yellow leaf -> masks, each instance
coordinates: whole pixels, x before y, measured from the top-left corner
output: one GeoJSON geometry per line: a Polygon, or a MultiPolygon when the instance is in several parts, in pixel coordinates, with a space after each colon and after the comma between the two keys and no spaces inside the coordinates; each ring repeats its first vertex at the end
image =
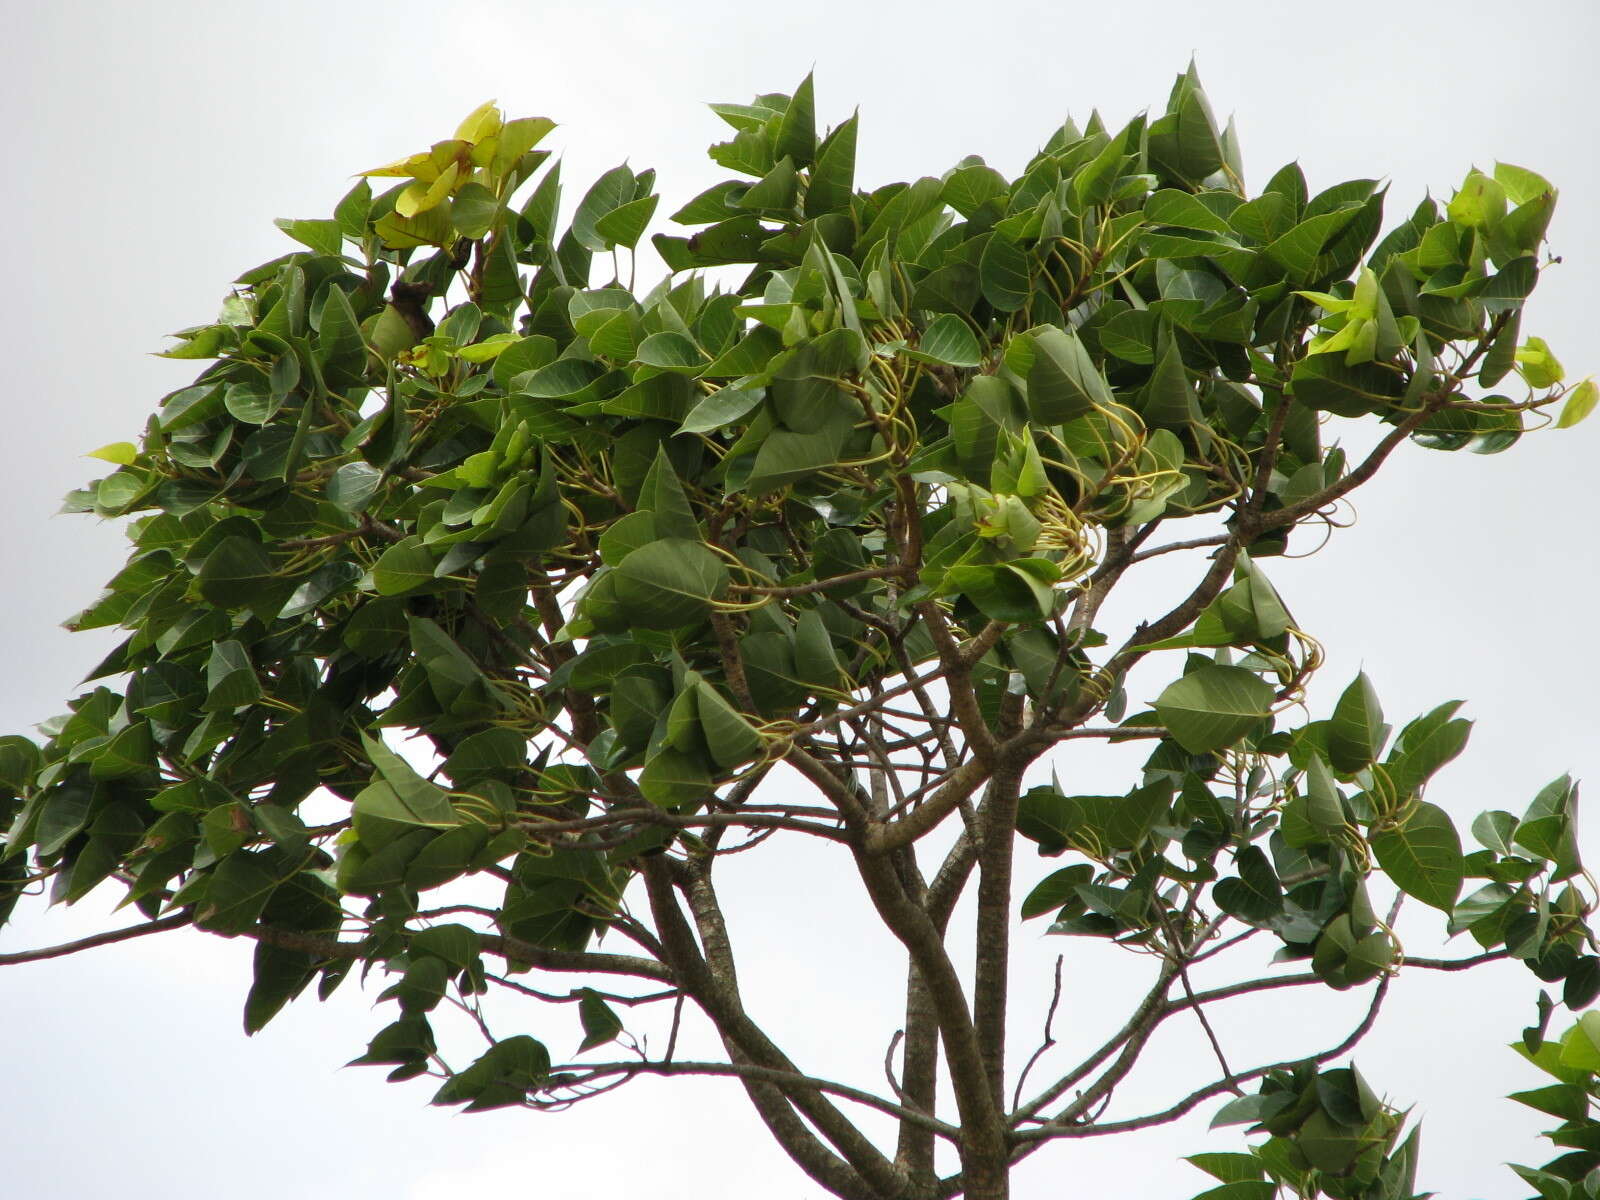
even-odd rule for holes
{"type": "Polygon", "coordinates": [[[133,464],[138,456],[138,449],[132,442],[122,441],[108,444],[87,453],[86,457],[94,458],[118,465],[125,466],[133,464]]]}
{"type": "Polygon", "coordinates": [[[460,173],[458,165],[452,162],[431,184],[418,180],[406,186],[396,198],[394,210],[398,216],[409,219],[435,208],[452,193],[460,173]]]}
{"type": "Polygon", "coordinates": [[[456,188],[461,172],[459,164],[452,162],[429,187],[420,211],[432,209],[452,194],[456,188]]]}
{"type": "Polygon", "coordinates": [[[483,139],[474,144],[469,158],[473,166],[481,168],[487,166],[496,156],[500,140],[500,135],[496,134],[483,139]]]}
{"type": "Polygon", "coordinates": [[[448,140],[434,144],[429,153],[431,168],[428,173],[417,176],[428,182],[433,182],[453,165],[460,166],[470,162],[472,144],[461,140],[448,140]]]}
{"type": "Polygon", "coordinates": [[[498,133],[503,123],[502,115],[492,99],[480,106],[465,118],[458,127],[454,136],[458,140],[475,143],[498,133]]]}
{"type": "Polygon", "coordinates": [[[405,186],[397,195],[394,204],[394,212],[402,217],[411,218],[421,211],[429,190],[429,186],[419,181],[415,181],[405,186]]]}
{"type": "Polygon", "coordinates": [[[430,152],[420,152],[379,167],[360,172],[359,175],[367,177],[403,177],[421,178],[421,172],[426,171],[429,179],[434,177],[435,172],[431,170],[432,162],[430,152]]]}

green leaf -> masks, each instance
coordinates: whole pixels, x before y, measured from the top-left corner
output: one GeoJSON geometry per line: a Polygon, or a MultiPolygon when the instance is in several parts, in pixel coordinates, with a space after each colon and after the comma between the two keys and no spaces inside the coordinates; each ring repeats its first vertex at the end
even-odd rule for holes
{"type": "MultiPolygon", "coordinates": [[[[371,1041],[366,1052],[348,1065],[375,1065],[402,1064],[403,1078],[409,1078],[425,1069],[427,1060],[436,1050],[436,1043],[425,1016],[418,1014],[407,1014],[378,1033],[371,1041]]],[[[401,1072],[391,1073],[391,1080],[401,1072]]]]}
{"type": "MultiPolygon", "coordinates": [[[[702,371],[702,378],[713,379],[731,378],[761,373],[774,356],[783,350],[783,340],[778,331],[766,325],[757,325],[744,334],[737,343],[722,353],[702,371]]],[[[758,390],[748,381],[742,381],[739,385],[751,390],[758,390]]]]}
{"type": "Polygon", "coordinates": [[[1239,849],[1235,862],[1240,876],[1221,880],[1214,886],[1213,893],[1218,907],[1223,911],[1249,924],[1264,927],[1283,910],[1282,887],[1266,854],[1254,845],[1239,849]]]}
{"type": "Polygon", "coordinates": [[[550,1060],[546,1047],[528,1035],[517,1035],[496,1042],[489,1050],[465,1070],[453,1075],[435,1094],[431,1102],[436,1105],[466,1103],[466,1113],[524,1104],[529,1092],[539,1086],[549,1074],[550,1060]]]}
{"type": "Polygon", "coordinates": [[[434,557],[423,545],[420,537],[411,535],[392,545],[374,563],[372,574],[375,587],[379,595],[386,596],[402,594],[433,582],[436,563],[434,557]]]}
{"type": "Polygon", "coordinates": [[[623,1030],[622,1022],[594,989],[583,988],[579,1005],[579,1013],[584,1035],[579,1051],[581,1053],[613,1041],[623,1030]]]}
{"type": "Polygon", "coordinates": [[[207,694],[202,710],[213,712],[227,712],[251,703],[262,695],[260,684],[247,652],[240,642],[230,639],[214,643],[207,664],[206,674],[207,694]]]}
{"type": "Polygon", "coordinates": [[[1587,1095],[1582,1087],[1572,1084],[1556,1084],[1511,1094],[1507,1098],[1566,1121],[1581,1121],[1586,1115],[1589,1107],[1587,1095]]]}
{"type": "Polygon", "coordinates": [[[383,474],[379,469],[364,462],[351,462],[339,467],[329,479],[326,489],[327,499],[336,507],[347,512],[360,512],[375,493],[383,478],[383,474]]]}
{"type": "Polygon", "coordinates": [[[836,690],[841,684],[843,673],[833,640],[819,612],[814,608],[803,613],[796,622],[794,636],[795,677],[813,689],[836,690]]]}
{"type": "Polygon", "coordinates": [[[154,744],[149,723],[145,721],[138,721],[125,726],[96,750],[91,760],[91,778],[98,781],[128,777],[155,770],[154,744]]]}
{"type": "Polygon", "coordinates": [[[1148,427],[1184,430],[1198,415],[1193,389],[1172,331],[1164,325],[1158,340],[1160,348],[1141,400],[1140,412],[1148,427]]]}
{"type": "Polygon", "coordinates": [[[466,926],[454,922],[431,927],[414,934],[411,939],[412,953],[436,956],[458,969],[467,969],[478,960],[481,948],[481,937],[477,932],[466,926]]]}
{"type": "Polygon", "coordinates": [[[636,176],[629,167],[623,165],[609,170],[598,178],[580,202],[573,216],[571,234],[581,246],[593,252],[606,252],[613,243],[598,231],[597,224],[603,217],[634,201],[636,176]]]}
{"type": "Polygon", "coordinates": [[[664,808],[675,808],[702,802],[711,794],[713,783],[710,773],[700,756],[665,746],[656,751],[646,762],[638,780],[639,791],[648,800],[664,808]]]}
{"type": "Polygon", "coordinates": [[[443,790],[420,776],[414,768],[379,739],[362,730],[361,741],[380,778],[357,796],[354,805],[355,813],[409,825],[445,828],[461,825],[462,818],[451,805],[443,790]]]}
{"type": "Polygon", "coordinates": [[[707,360],[691,338],[675,331],[664,331],[646,337],[639,345],[635,353],[635,362],[669,371],[697,374],[706,366],[707,360]]]}
{"type": "Polygon", "coordinates": [[[32,782],[39,769],[41,758],[38,746],[28,738],[18,735],[0,736],[0,789],[16,793],[20,792],[32,782]]]}
{"type": "Polygon", "coordinates": [[[831,425],[815,432],[802,433],[787,429],[776,429],[765,438],[756,454],[746,486],[750,492],[759,494],[814,476],[818,472],[837,465],[849,429],[831,425]]]}
{"type": "Polygon", "coordinates": [[[636,504],[639,513],[650,513],[654,538],[675,538],[698,543],[701,536],[700,527],[663,443],[640,489],[636,504]]]}
{"type": "Polygon", "coordinates": [[[333,283],[325,288],[314,346],[314,357],[322,367],[324,377],[331,386],[340,386],[359,381],[362,376],[367,354],[365,342],[348,297],[343,289],[333,283]]]}
{"type": "Polygon", "coordinates": [[[1027,372],[1029,412],[1035,421],[1046,426],[1063,423],[1113,403],[1111,390],[1077,335],[1054,326],[1045,326],[1026,335],[1034,353],[1027,372]]]}
{"type": "Polygon", "coordinates": [[[984,298],[999,312],[1013,312],[1026,307],[1032,296],[1032,279],[1027,254],[1019,244],[996,231],[989,239],[983,250],[978,266],[980,284],[984,298]]]}
{"type": "Polygon", "coordinates": [[[1224,1183],[1235,1183],[1262,1180],[1266,1173],[1261,1161],[1251,1154],[1212,1152],[1189,1156],[1184,1160],[1224,1183]]]}
{"type": "Polygon", "coordinates": [[[763,743],[759,733],[714,687],[702,680],[696,684],[695,695],[699,726],[706,745],[716,766],[724,770],[730,770],[760,757],[763,743]]]}
{"type": "Polygon", "coordinates": [[[998,172],[980,162],[952,171],[944,181],[941,199],[964,217],[971,218],[988,202],[1004,196],[1008,190],[1007,180],[998,172]]]}
{"type": "Polygon", "coordinates": [[[909,357],[957,367],[976,367],[982,363],[982,354],[977,339],[967,322],[953,314],[941,314],[933,319],[922,333],[916,350],[905,351],[909,357]]]}
{"type": "Polygon", "coordinates": [[[792,212],[798,189],[798,177],[793,159],[783,155],[773,168],[741,195],[735,203],[736,208],[767,211],[786,214],[792,212]]]}
{"type": "Polygon", "coordinates": [[[1470,737],[1472,722],[1461,718],[1451,719],[1462,703],[1453,700],[1410,723],[1404,728],[1386,765],[1391,780],[1402,797],[1414,794],[1443,766],[1458,756],[1470,737]]]}
{"type": "Polygon", "coordinates": [[[1229,222],[1189,192],[1176,189],[1163,189],[1151,195],[1144,205],[1144,217],[1149,223],[1226,234],[1233,232],[1229,222]]]}
{"type": "Polygon", "coordinates": [[[366,236],[368,220],[372,203],[371,186],[366,178],[360,178],[339,202],[334,211],[334,218],[344,236],[358,243],[366,236]]]}
{"type": "Polygon", "coordinates": [[[683,434],[706,433],[737,422],[762,402],[766,391],[761,388],[741,388],[731,385],[719,389],[707,396],[695,406],[684,420],[678,432],[683,434]]]}
{"type": "Polygon", "coordinates": [[[614,571],[614,595],[630,623],[645,629],[669,630],[700,622],[710,613],[712,601],[720,599],[730,582],[725,563],[702,543],[681,538],[665,538],[630,552],[614,571]]]}
{"type": "Polygon", "coordinates": [[[280,218],[274,221],[275,225],[289,236],[320,254],[337,257],[341,252],[343,235],[340,220],[299,220],[280,218]]]}
{"type": "Polygon", "coordinates": [[[1591,1011],[1583,1014],[1578,1021],[1563,1037],[1560,1044],[1559,1063],[1564,1067],[1592,1073],[1600,1073],[1600,1012],[1591,1011]]]}
{"type": "Polygon", "coordinates": [[[828,134],[818,153],[816,163],[811,173],[805,200],[805,215],[810,219],[841,209],[849,204],[853,191],[856,157],[858,116],[854,115],[828,134]]]}
{"type": "Polygon", "coordinates": [[[635,248],[651,218],[659,201],[659,195],[651,195],[623,204],[596,220],[594,230],[599,240],[624,246],[630,249],[635,248]]]}
{"type": "Polygon", "coordinates": [[[1501,856],[1513,854],[1511,846],[1518,822],[1513,814],[1499,809],[1482,813],[1472,822],[1471,831],[1481,845],[1501,856]]]}
{"type": "Polygon", "coordinates": [[[1383,722],[1382,709],[1370,680],[1363,672],[1346,689],[1337,703],[1327,731],[1327,742],[1330,762],[1335,769],[1347,775],[1365,768],[1376,761],[1388,736],[1388,728],[1383,722]]]}
{"type": "Polygon", "coordinates": [[[207,882],[204,901],[196,908],[195,925],[208,931],[225,934],[240,933],[254,926],[267,902],[280,883],[278,875],[266,865],[267,854],[238,850],[223,860],[211,874],[207,882]]]}
{"type": "Polygon", "coordinates": [[[995,620],[1026,624],[1047,619],[1054,612],[1056,595],[1051,586],[1054,580],[1043,577],[1047,572],[1020,565],[1025,562],[1038,563],[1053,569],[1055,565],[1044,560],[1019,560],[1014,563],[965,565],[955,567],[946,572],[940,590],[944,594],[962,593],[988,617],[995,620]]]}
{"type": "Polygon", "coordinates": [[[1087,864],[1077,864],[1053,872],[1032,889],[1022,903],[1020,912],[1023,919],[1029,919],[1058,910],[1076,897],[1078,887],[1091,881],[1094,873],[1094,868],[1087,864]]]}
{"type": "Polygon", "coordinates": [[[223,608],[245,607],[259,600],[263,589],[277,581],[277,575],[270,558],[258,540],[241,535],[231,535],[220,541],[206,558],[199,573],[199,587],[202,596],[209,602],[223,608]]]}
{"type": "Polygon", "coordinates": [[[1370,840],[1380,865],[1400,889],[1424,903],[1447,912],[1453,908],[1460,893],[1465,871],[1460,839],[1448,815],[1435,805],[1421,801],[1402,825],[1375,831],[1370,840]]]}
{"type": "Polygon", "coordinates": [[[1348,202],[1337,209],[1311,217],[1301,222],[1266,247],[1264,253],[1285,268],[1292,280],[1299,282],[1311,280],[1318,261],[1327,245],[1352,222],[1361,209],[1359,202],[1348,202]]]}
{"type": "Polygon", "coordinates": [[[1249,670],[1231,666],[1205,665],[1169,685],[1155,702],[1156,712],[1177,742],[1192,753],[1207,753],[1231,745],[1269,715],[1274,689],[1249,670]]]}
{"type": "Polygon", "coordinates": [[[317,961],[314,957],[303,952],[283,949],[258,942],[253,955],[253,981],[244,1006],[244,1029],[249,1036],[263,1029],[287,1002],[296,997],[316,974],[317,961]]]}
{"type": "Polygon", "coordinates": [[[1320,754],[1313,754],[1305,774],[1306,817],[1318,833],[1329,834],[1343,828],[1347,820],[1341,796],[1324,760],[1320,754]]]}
{"type": "Polygon", "coordinates": [[[789,157],[799,166],[807,166],[812,162],[817,149],[813,83],[812,74],[808,73],[789,100],[775,133],[773,152],[776,158],[789,157]]]}
{"type": "Polygon", "coordinates": [[[1521,205],[1555,190],[1548,180],[1532,170],[1504,162],[1496,162],[1492,177],[1504,190],[1509,202],[1514,205],[1521,205]]]}

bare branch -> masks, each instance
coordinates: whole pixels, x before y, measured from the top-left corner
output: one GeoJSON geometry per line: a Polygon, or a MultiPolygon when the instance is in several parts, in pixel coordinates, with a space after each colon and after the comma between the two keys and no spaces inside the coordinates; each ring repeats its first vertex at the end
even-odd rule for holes
{"type": "Polygon", "coordinates": [[[192,914],[181,912],[143,924],[89,936],[69,942],[33,950],[0,954],[0,966],[13,965],[62,957],[101,946],[123,942],[148,935],[186,926],[192,923],[192,914]]]}
{"type": "Polygon", "coordinates": [[[1319,1053],[1262,1065],[1234,1075],[1230,1080],[1219,1081],[1198,1089],[1168,1108],[1145,1116],[1118,1121],[1094,1124],[1063,1124],[1053,1121],[1032,1129],[1019,1131],[1014,1135],[1021,1144],[1015,1157],[1020,1159],[1042,1142],[1053,1138],[1099,1136],[1147,1128],[1177,1120],[1207,1099],[1236,1088],[1237,1084],[1259,1078],[1274,1071],[1290,1069],[1303,1062],[1321,1063],[1339,1057],[1360,1042],[1372,1028],[1393,977],[1385,975],[1379,982],[1366,1014],[1352,1032],[1334,1047],[1319,1053]]]}
{"type": "Polygon", "coordinates": [[[953,1142],[960,1138],[960,1130],[925,1113],[852,1086],[808,1075],[749,1064],[696,1061],[625,1061],[599,1064],[573,1063],[552,1068],[552,1074],[581,1074],[589,1076],[654,1074],[675,1075],[729,1076],[785,1087],[798,1087],[839,1096],[912,1124],[953,1142]]]}
{"type": "Polygon", "coordinates": [[[1020,1097],[1028,1074],[1043,1055],[1057,1043],[1053,1035],[1053,1023],[1060,1001],[1062,989],[1062,971],[1064,956],[1058,955],[1055,965],[1052,995],[1047,1010],[1041,1043],[1029,1059],[1019,1076],[1013,1095],[1012,1109],[1020,1107],[1020,1097]]]}

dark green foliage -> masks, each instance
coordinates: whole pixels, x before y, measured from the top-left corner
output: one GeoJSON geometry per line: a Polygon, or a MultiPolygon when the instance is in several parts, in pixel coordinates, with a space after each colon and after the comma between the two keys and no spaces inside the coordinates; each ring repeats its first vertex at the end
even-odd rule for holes
{"type": "MultiPolygon", "coordinates": [[[[855,119],[819,131],[811,86],[714,109],[734,131],[710,156],[732,174],[673,215],[694,233],[651,238],[670,274],[647,292],[606,273],[644,240],[659,203],[653,171],[607,171],[560,227],[560,176],[538,145],[552,125],[479,108],[448,141],[364,176],[330,219],[280,222],[299,249],[242,275],[216,323],[185,331],[169,356],[209,361],[193,385],[167,396],[139,439],[95,452],[117,470],[69,498],[70,509],[129,520],[130,563],[73,624],[127,635],[43,741],[0,738],[0,917],[35,878],[67,903],[114,879],[143,913],[259,941],[244,1023],[253,1033],[316,978],[325,996],[355,964],[389,970],[398,1014],[356,1061],[445,1077],[435,1104],[558,1106],[642,1067],[580,1059],[562,1066],[530,1035],[501,1037],[467,1067],[441,1068],[431,1020],[522,970],[625,976],[702,1006],[748,1068],[791,1074],[673,927],[675,892],[690,900],[709,959],[717,954],[709,873],[730,829],[847,843],[873,897],[927,904],[910,846],[962,810],[986,849],[955,872],[1008,880],[1015,833],[1070,861],[1031,891],[1021,915],[1156,956],[1164,990],[1226,929],[1259,931],[1322,986],[1384,989],[1406,961],[1368,886],[1434,907],[1492,957],[1513,956],[1580,1010],[1600,991],[1570,780],[1557,780],[1521,815],[1486,813],[1469,852],[1429,780],[1464,748],[1469,726],[1448,703],[1393,732],[1365,675],[1319,720],[1297,710],[1321,654],[1262,571],[1408,440],[1438,450],[1505,451],[1549,404],[1571,426],[1596,405],[1592,382],[1569,388],[1550,348],[1519,333],[1556,191],[1525,168],[1472,172],[1442,213],[1430,200],[1382,238],[1384,190],[1363,179],[1312,194],[1293,165],[1247,196],[1232,126],[1219,132],[1192,68],[1159,114],[1116,131],[1065,124],[1015,181],[970,158],[941,177],[858,190],[855,119]],[[1024,770],[1068,736],[1150,741],[1144,774],[1115,797],[1017,785],[1024,770]],[[1117,648],[1094,625],[1105,595],[1150,552],[1208,549],[1189,586],[1117,648]],[[1170,669],[1147,709],[1128,714],[1127,670],[1153,654],[1170,669]],[[1349,462],[1329,417],[1365,421],[1383,437],[1370,459],[1349,462]],[[463,878],[478,881],[470,927],[424,916],[463,878]],[[815,789],[802,799],[754,789],[783,760],[815,789]]],[[[1222,1196],[1411,1200],[1417,1140],[1353,1069],[1321,1057],[1237,1073],[1199,1098],[1251,1084],[1220,1116],[1269,1135],[1248,1154],[1196,1155],[1222,1196]]],[[[1031,1138],[1083,1133],[1116,1080],[1108,1073],[998,1114],[958,1047],[998,1057],[993,1022],[933,990],[960,1110],[961,1178],[881,1163],[828,1125],[820,1091],[787,1078],[785,1096],[844,1156],[774,1127],[795,1159],[841,1195],[1004,1195],[978,1180],[1031,1138]]],[[[1562,1118],[1567,1156],[1527,1177],[1545,1196],[1594,1196],[1600,1034],[1588,1014],[1561,1041],[1543,1041],[1550,1001],[1521,1044],[1560,1084],[1518,1098],[1562,1118]]],[[[578,1053],[640,1053],[613,995],[586,985],[562,994],[578,1053]]],[[[938,956],[887,900],[878,910],[928,980],[938,956]]],[[[979,945],[1004,946],[1008,908],[980,911],[979,945]]],[[[932,1097],[884,1099],[915,1133],[932,1097]]],[[[1124,1045],[1181,1005],[1161,992],[1124,1045]]],[[[978,1009],[996,987],[979,956],[978,1009]]]]}

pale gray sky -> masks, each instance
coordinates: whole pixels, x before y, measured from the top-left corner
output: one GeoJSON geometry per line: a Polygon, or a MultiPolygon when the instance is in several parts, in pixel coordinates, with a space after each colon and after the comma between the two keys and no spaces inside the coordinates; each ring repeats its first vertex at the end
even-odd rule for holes
{"type": "MultiPolygon", "coordinates": [[[[120,564],[120,535],[85,518],[51,517],[61,494],[97,472],[82,452],[135,434],[158,397],[188,380],[192,366],[146,357],[169,331],[208,320],[236,274],[289,248],[270,219],[326,215],[354,172],[428,144],[491,96],[511,114],[554,117],[570,190],[623,159],[659,169],[664,213],[722,175],[702,155],[722,127],[702,104],[790,88],[814,65],[822,115],[833,122],[862,107],[859,179],[870,184],[940,172],[972,152],[1013,173],[1068,110],[1117,122],[1159,103],[1193,52],[1216,110],[1236,113],[1250,182],[1297,157],[1316,187],[1363,175],[1392,179],[1390,220],[1498,157],[1544,172],[1563,189],[1550,241],[1566,261],[1543,281],[1523,330],[1545,336],[1577,376],[1600,370],[1589,297],[1600,280],[1600,121],[1589,93],[1599,21],[1593,0],[1346,2],[1314,9],[1263,0],[948,4],[811,1],[802,5],[455,2],[0,3],[0,143],[8,167],[12,273],[0,309],[11,332],[11,516],[0,529],[6,587],[0,732],[20,730],[56,712],[110,642],[56,629],[120,564]]],[[[523,1191],[569,1200],[820,1195],[774,1150],[729,1082],[647,1081],[569,1114],[460,1116],[426,1107],[427,1085],[388,1086],[376,1071],[338,1069],[387,1018],[353,990],[323,1007],[304,999],[252,1041],[238,1028],[250,947],[201,937],[159,939],[0,973],[0,1033],[8,1050],[0,1135],[8,1188],[38,1200],[114,1193],[131,1200],[255,1199],[285,1194],[423,1198],[523,1191]]],[[[1592,506],[1597,423],[1486,459],[1409,450],[1359,499],[1360,522],[1311,561],[1266,565],[1301,623],[1329,648],[1322,703],[1363,664],[1395,717],[1459,696],[1479,722],[1472,746],[1429,795],[1463,819],[1486,807],[1522,808],[1540,784],[1565,770],[1600,779],[1592,506]]],[[[1445,1196],[1501,1200],[1525,1194],[1501,1160],[1544,1161],[1536,1117],[1496,1096],[1540,1082],[1503,1048],[1532,1012],[1533,977],[1512,967],[1493,975],[1401,980],[1381,1029],[1359,1055],[1377,1086],[1426,1115],[1424,1184],[1445,1196]]],[[[858,895],[830,860],[749,862],[735,935],[744,934],[756,1009],[797,1042],[797,1058],[875,1082],[900,983],[876,970],[886,946],[838,936],[858,895]]],[[[1237,1144],[1205,1133],[1203,1116],[1173,1131],[1061,1147],[1034,1157],[1019,1177],[1017,1200],[1081,1194],[1183,1199],[1206,1185],[1177,1155],[1237,1144]]],[[[1015,987],[1035,1024],[1056,952],[1070,953],[1064,1019],[1082,1042],[1117,1019],[1129,971],[1100,947],[1024,935],[1015,987]]],[[[1314,1014],[1349,1007],[1278,999],[1235,1015],[1227,1037],[1291,1049],[1314,1014]]],[[[68,913],[26,914],[0,941],[7,948],[62,940],[127,918],[91,901],[68,913]]],[[[1023,856],[1025,886],[1053,866],[1023,856]]],[[[1175,1038],[1155,1051],[1193,1062],[1175,1038]]]]}

